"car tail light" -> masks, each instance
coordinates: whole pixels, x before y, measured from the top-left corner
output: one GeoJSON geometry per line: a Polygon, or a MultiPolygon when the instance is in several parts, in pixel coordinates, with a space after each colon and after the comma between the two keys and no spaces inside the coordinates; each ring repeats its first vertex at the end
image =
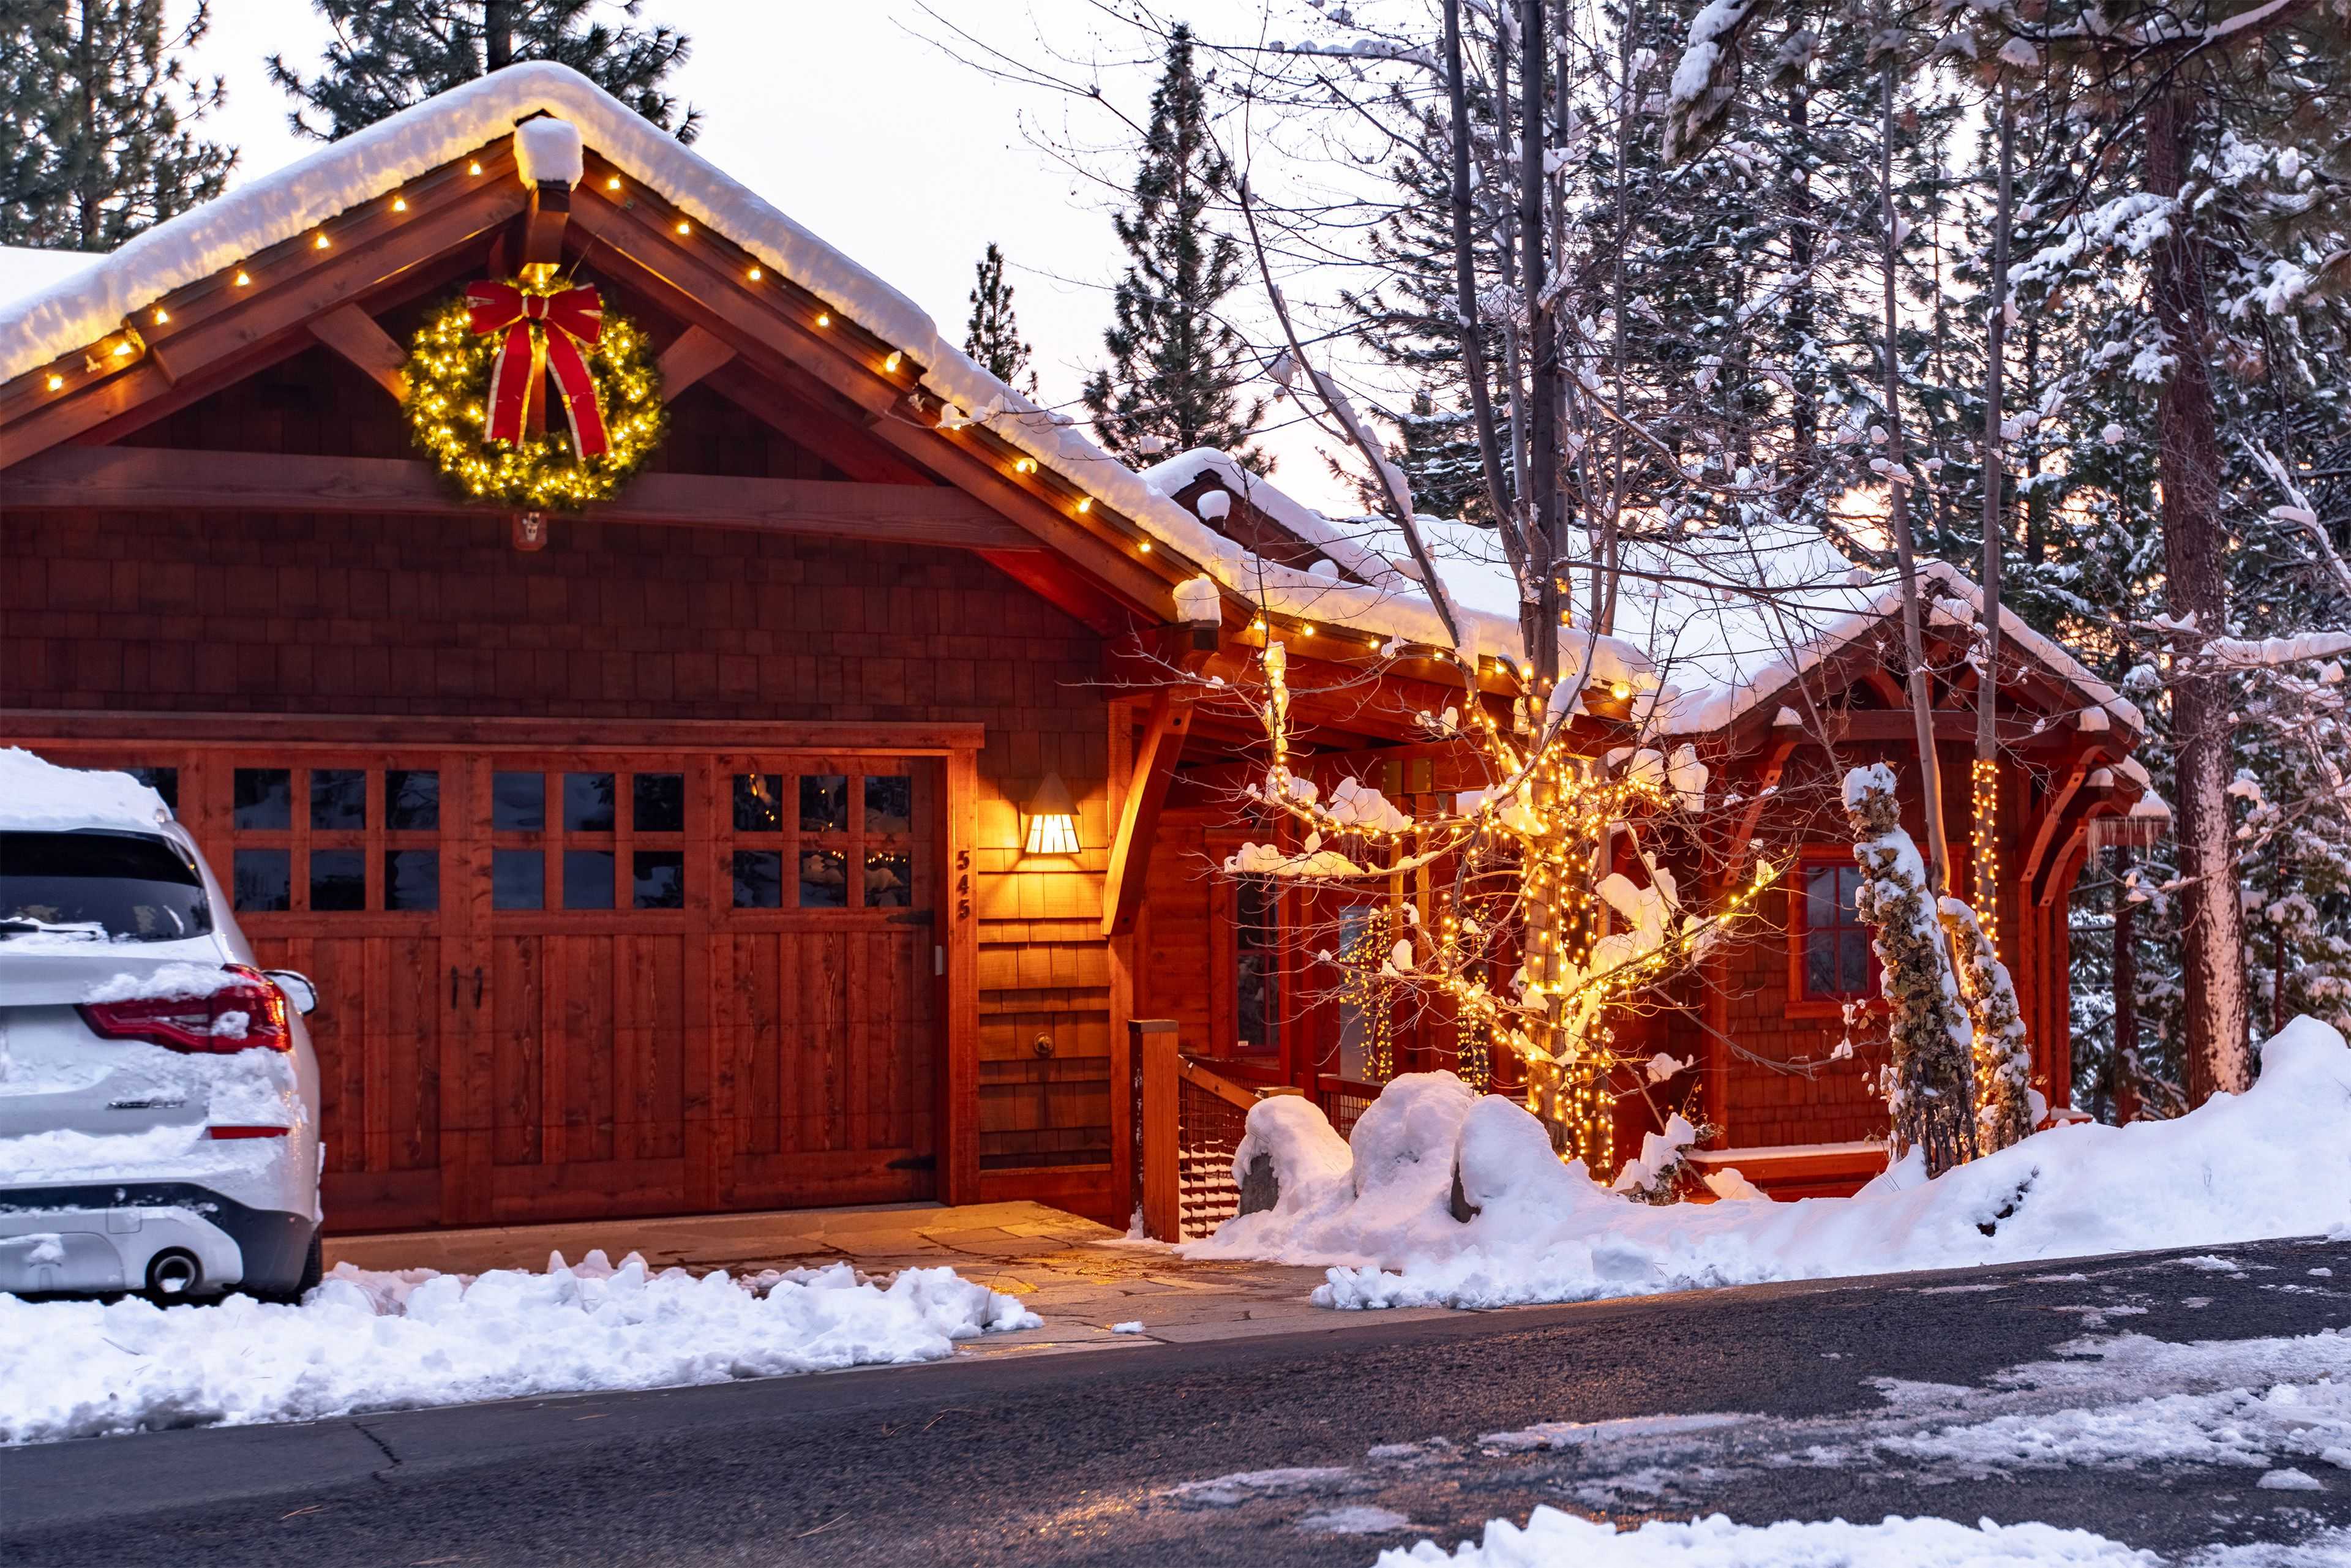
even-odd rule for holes
{"type": "Polygon", "coordinates": [[[216,1124],[206,1127],[206,1136],[215,1140],[230,1140],[287,1136],[292,1129],[280,1125],[228,1125],[216,1124]]]}
{"type": "Polygon", "coordinates": [[[94,1032],[105,1039],[144,1041],[185,1053],[228,1054],[253,1049],[290,1051],[287,1000],[276,985],[258,970],[235,964],[225,967],[229,977],[222,988],[197,998],[146,998],[80,1005],[78,1011],[94,1032]]]}

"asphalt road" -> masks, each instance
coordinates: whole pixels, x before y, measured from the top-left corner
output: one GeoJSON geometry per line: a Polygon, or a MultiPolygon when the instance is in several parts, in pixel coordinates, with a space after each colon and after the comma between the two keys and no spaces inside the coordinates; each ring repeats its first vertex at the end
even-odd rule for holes
{"type": "Polygon", "coordinates": [[[2017,1381],[1997,1375],[2094,1333],[2136,1333],[2171,1342],[2308,1334],[2351,1322],[2351,1244],[2279,1242],[2225,1249],[2233,1268],[2159,1256],[1829,1284],[1762,1287],[1396,1323],[1347,1314],[1325,1332],[1213,1344],[1147,1344],[1031,1359],[1000,1358],[674,1391],[402,1413],[299,1427],[183,1431],[0,1451],[0,1563],[10,1564],[300,1564],[1110,1563],[1371,1563],[1381,1548],[1427,1536],[1447,1545],[1546,1501],[1627,1521],[1720,1510],[1743,1521],[1917,1514],[2080,1526],[2172,1557],[2219,1542],[2306,1541],[2351,1527],[2351,1470],[2317,1464],[2322,1490],[2264,1491],[2242,1465],[1981,1470],[1898,1462],[1873,1445],[1897,1407],[1913,1431],[2017,1381]],[[1714,1412],[1741,1420],[1637,1423],[1548,1448],[1489,1440],[1513,1427],[1714,1412]],[[1214,1477],[1301,1468],[1321,1472],[1193,1485],[1214,1477]]]}

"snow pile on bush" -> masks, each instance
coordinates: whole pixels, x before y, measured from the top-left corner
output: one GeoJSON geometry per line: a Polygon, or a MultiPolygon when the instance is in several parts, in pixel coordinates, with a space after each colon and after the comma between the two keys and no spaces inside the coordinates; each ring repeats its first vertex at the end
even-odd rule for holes
{"type": "Polygon", "coordinates": [[[2085,1123],[2046,1131],[1928,1183],[1911,1160],[1851,1197],[1649,1207],[1614,1196],[1553,1155],[1540,1123],[1504,1097],[1477,1095],[1448,1072],[1397,1078],[1359,1118],[1348,1155],[1313,1107],[1295,1096],[1267,1100],[1252,1109],[1235,1175],[1264,1153],[1281,1183],[1274,1208],[1237,1218],[1186,1251],[1194,1256],[1259,1259],[1330,1267],[1318,1303],[1344,1308],[1437,1304],[1469,1307],[1589,1299],[1718,1285],[1879,1273],[2321,1234],[2351,1224],[2351,1049],[2333,1028],[2298,1018],[2263,1047],[2262,1076],[2243,1095],[2217,1097],[2184,1118],[2116,1128],[2085,1123]]]}
{"type": "Polygon", "coordinates": [[[1040,1324],[1015,1298],[992,1292],[943,1268],[904,1270],[885,1288],[859,1281],[847,1263],[748,1281],[673,1269],[652,1274],[634,1253],[615,1269],[597,1251],[575,1268],[555,1254],[546,1273],[496,1270],[475,1278],[421,1270],[373,1273],[340,1264],[299,1306],[265,1304],[238,1294],[214,1304],[158,1307],[145,1301],[31,1302],[0,1294],[0,1441],[20,1443],[189,1426],[308,1420],[352,1413],[564,1393],[673,1386],[946,1357],[955,1340],[1040,1324]]]}
{"type": "Polygon", "coordinates": [[[2089,1531],[2032,1522],[2003,1526],[1986,1520],[1974,1529],[1943,1519],[1888,1517],[1879,1525],[1785,1521],[1761,1527],[1740,1525],[1719,1514],[1686,1522],[1653,1521],[1629,1531],[1538,1505],[1522,1530],[1501,1519],[1489,1521],[1480,1542],[1462,1544],[1450,1555],[1427,1541],[1382,1552],[1376,1568],[1409,1568],[1417,1564],[1451,1564],[1455,1568],[1854,1568],[1865,1564],[1901,1564],[1905,1568],[2019,1568],[2036,1563],[2056,1568],[2159,1568],[2157,1558],[2089,1531]]]}

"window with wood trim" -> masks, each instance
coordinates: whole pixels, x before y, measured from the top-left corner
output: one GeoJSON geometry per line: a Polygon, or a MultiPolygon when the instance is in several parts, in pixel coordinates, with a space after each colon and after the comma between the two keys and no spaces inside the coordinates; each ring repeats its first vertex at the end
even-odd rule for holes
{"type": "MultiPolygon", "coordinates": [[[[247,914],[435,914],[441,904],[441,778],[438,768],[388,768],[355,763],[348,766],[235,767],[230,773],[231,890],[234,907],[247,914]]],[[[151,769],[168,776],[176,794],[177,768],[151,769]]]]}
{"type": "Polygon", "coordinates": [[[1281,1010],[1280,888],[1265,877],[1244,876],[1236,880],[1234,894],[1235,991],[1234,1043],[1237,1051],[1270,1054],[1280,1051],[1281,1010]]]}
{"type": "Polygon", "coordinates": [[[1880,994],[1879,970],[1872,947],[1872,934],[1859,916],[1856,900],[1863,874],[1848,857],[1835,860],[1825,854],[1799,861],[1791,934],[1795,948],[1795,998],[1802,1000],[1838,1002],[1873,998],[1880,994]]]}

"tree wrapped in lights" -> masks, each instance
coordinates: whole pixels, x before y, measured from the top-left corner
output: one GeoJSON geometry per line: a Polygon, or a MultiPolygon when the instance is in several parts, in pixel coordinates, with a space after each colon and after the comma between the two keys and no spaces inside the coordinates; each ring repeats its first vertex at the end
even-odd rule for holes
{"type": "Polygon", "coordinates": [[[2026,1030],[2009,971],[1998,959],[1988,934],[1979,923],[1975,910],[1960,899],[1946,896],[1939,901],[1940,916],[1957,956],[1958,985],[1970,1014],[1974,1060],[1974,1102],[1978,1141],[1983,1153],[1995,1152],[2029,1137],[2036,1121],[2031,1103],[2031,1056],[2026,1030]]]}
{"type": "Polygon", "coordinates": [[[1447,1004],[1463,1041],[1514,1051],[1527,1068],[1527,1106],[1547,1124],[1555,1148],[1599,1173],[1614,1168],[1612,1074],[1638,1064],[1616,1051],[1612,1019],[1694,957],[1719,929],[1749,911],[1774,875],[1766,863],[1708,915],[1684,909],[1674,875],[1643,842],[1641,833],[1703,795],[1705,770],[1687,746],[1668,758],[1653,748],[1625,748],[1596,758],[1577,751],[1563,711],[1554,713],[1540,683],[1523,694],[1510,734],[1481,706],[1421,720],[1433,737],[1459,740],[1482,765],[1489,786],[1460,797],[1457,813],[1415,822],[1374,789],[1348,780],[1324,800],[1316,785],[1290,771],[1285,647],[1270,639],[1263,653],[1264,695],[1255,703],[1270,748],[1267,773],[1251,796],[1303,831],[1298,851],[1248,842],[1225,863],[1228,872],[1284,877],[1297,883],[1375,892],[1388,905],[1363,936],[1334,956],[1346,985],[1373,998],[1405,988],[1447,1004]],[[1413,872],[1449,865],[1453,885],[1429,919],[1398,892],[1413,872]],[[1614,841],[1629,834],[1646,886],[1610,865],[1614,841]]]}
{"type": "Polygon", "coordinates": [[[1873,928],[1887,1007],[1890,1060],[1883,1081],[1891,1124],[1890,1154],[1898,1160],[1914,1148],[1923,1150],[1928,1176],[1937,1176],[1975,1156],[1973,1034],[1943,937],[1925,862],[1909,833],[1901,827],[1894,771],[1883,763],[1853,769],[1844,779],[1844,800],[1863,880],[1855,898],[1859,916],[1873,928]]]}

